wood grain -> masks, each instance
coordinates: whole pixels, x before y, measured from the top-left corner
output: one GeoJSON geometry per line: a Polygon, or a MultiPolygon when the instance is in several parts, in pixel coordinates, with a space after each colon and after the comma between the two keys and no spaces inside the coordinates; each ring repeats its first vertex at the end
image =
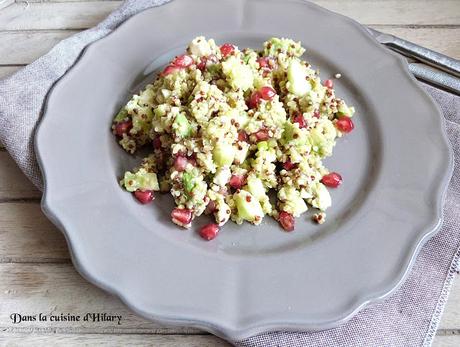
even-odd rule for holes
{"type": "MultiPolygon", "coordinates": [[[[24,66],[22,65],[13,65],[11,66],[0,66],[0,79],[6,78],[7,77],[11,75],[18,70],[24,66]]],[[[1,143],[0,145],[1,147],[1,143]]]]}
{"type": "MultiPolygon", "coordinates": [[[[41,331],[51,328],[60,332],[88,333],[96,331],[127,333],[157,333],[195,331],[195,329],[161,327],[154,323],[148,322],[131,313],[118,299],[97,288],[79,276],[71,263],[51,264],[35,263],[1,263],[0,268],[0,324],[0,329],[14,329],[20,327],[29,331],[41,331]],[[25,322],[20,325],[13,324],[9,318],[10,314],[16,312],[27,314],[34,314],[39,312],[52,313],[66,313],[83,314],[89,312],[106,312],[111,314],[123,316],[123,321],[121,325],[110,323],[77,323],[59,322],[55,323],[31,322],[25,322]]],[[[446,330],[454,330],[459,328],[459,315],[458,310],[460,298],[460,285],[456,284],[451,293],[451,297],[439,329],[446,330]]],[[[58,244],[53,240],[49,247],[50,253],[58,244]]]]}
{"type": "Polygon", "coordinates": [[[67,245],[64,237],[60,231],[49,221],[41,211],[39,203],[0,203],[0,263],[42,263],[49,262],[56,263],[69,262],[70,260],[67,245]]]}
{"type": "Polygon", "coordinates": [[[15,199],[23,199],[38,198],[42,195],[26,177],[21,171],[17,165],[13,160],[8,153],[4,151],[0,151],[0,201],[15,199]]]}
{"type": "Polygon", "coordinates": [[[178,327],[165,327],[138,317],[132,313],[122,304],[120,300],[88,283],[77,273],[71,264],[0,264],[0,327],[0,331],[21,332],[45,332],[51,329],[58,333],[125,333],[164,334],[199,333],[197,329],[178,327]],[[43,322],[39,321],[14,324],[9,316],[13,313],[19,313],[25,315],[37,315],[41,312],[46,316],[65,314],[69,313],[83,316],[87,313],[97,312],[123,316],[120,323],[116,322],[43,322]]]}
{"type": "Polygon", "coordinates": [[[0,32],[0,65],[23,64],[27,64],[31,62],[47,52],[60,41],[76,33],[78,31],[51,31],[39,32],[35,31],[25,32],[20,31],[10,32],[0,32]]]}
{"type": "Polygon", "coordinates": [[[448,336],[444,335],[440,336],[437,335],[434,340],[432,347],[458,347],[460,344],[460,336],[458,335],[452,335],[448,336]]]}
{"type": "Polygon", "coordinates": [[[0,0],[0,10],[5,8],[11,5],[16,1],[14,0],[0,0]]]}
{"type": "MultiPolygon", "coordinates": [[[[57,30],[58,31],[0,32],[0,65],[7,65],[28,64],[47,52],[60,41],[78,32],[71,30],[67,31],[57,30]]],[[[445,54],[453,57],[460,58],[460,45],[456,44],[460,35],[460,28],[420,28],[414,29],[398,27],[389,27],[373,26],[375,28],[421,44],[445,54]],[[444,38],[439,41],[439,37],[444,38]]]]}
{"type": "Polygon", "coordinates": [[[84,2],[71,2],[57,3],[43,2],[31,3],[26,8],[23,3],[17,3],[10,6],[0,12],[0,30],[23,30],[46,29],[84,29],[93,26],[101,21],[121,4],[117,1],[88,1],[84,2]]]}
{"type": "MultiPolygon", "coordinates": [[[[460,333],[460,282],[457,276],[450,293],[448,302],[447,302],[440,326],[440,329],[453,330],[457,330],[456,333],[460,333]]],[[[459,341],[459,347],[460,345],[460,339],[459,341]]]]}
{"type": "Polygon", "coordinates": [[[164,336],[158,335],[141,335],[131,334],[132,335],[100,334],[75,335],[69,334],[45,334],[7,333],[3,332],[0,341],[1,344],[5,343],[9,346],[22,346],[26,347],[45,346],[106,346],[110,347],[115,346],[144,346],[167,347],[226,347],[231,345],[224,341],[216,337],[209,335],[197,335],[199,336],[187,335],[164,336]]]}
{"type": "MultiPolygon", "coordinates": [[[[337,0],[315,0],[314,2],[329,9],[351,17],[364,24],[407,25],[456,25],[460,23],[459,5],[457,0],[431,1],[426,0],[422,1],[413,0],[407,1],[389,0],[385,1],[373,0],[362,1],[358,0],[345,1],[337,0]]],[[[0,12],[0,30],[62,29],[81,29],[90,27],[101,21],[122,2],[116,1],[83,1],[79,2],[33,2],[26,8],[23,3],[17,3],[10,6],[0,12]]]]}

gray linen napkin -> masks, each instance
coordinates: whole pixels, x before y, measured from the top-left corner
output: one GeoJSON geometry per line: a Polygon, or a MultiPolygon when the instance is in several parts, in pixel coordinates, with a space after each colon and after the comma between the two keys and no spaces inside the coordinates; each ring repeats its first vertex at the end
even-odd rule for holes
{"type": "MultiPolygon", "coordinates": [[[[231,341],[237,346],[288,346],[292,347],[311,346],[429,346],[433,340],[450,288],[460,257],[460,98],[433,88],[424,86],[440,106],[444,114],[449,138],[453,146],[456,157],[454,173],[447,194],[444,210],[445,220],[439,233],[424,246],[419,255],[411,273],[402,287],[384,302],[370,306],[362,311],[347,323],[335,329],[314,333],[290,333],[282,332],[259,335],[243,341],[231,341]]],[[[96,27],[73,36],[59,43],[47,54],[7,79],[0,81],[0,140],[24,172],[38,188],[43,189],[41,177],[35,158],[33,148],[33,136],[35,128],[40,119],[45,99],[50,88],[72,65],[77,59],[85,46],[109,33],[127,18],[144,9],[163,4],[169,0],[129,0],[96,27]]]]}

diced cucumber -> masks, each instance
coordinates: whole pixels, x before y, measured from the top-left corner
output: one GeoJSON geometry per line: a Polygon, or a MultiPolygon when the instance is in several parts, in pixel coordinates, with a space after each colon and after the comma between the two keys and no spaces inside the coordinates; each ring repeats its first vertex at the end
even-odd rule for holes
{"type": "Polygon", "coordinates": [[[294,59],[291,62],[288,69],[288,82],[289,80],[288,90],[292,93],[296,95],[301,97],[307,94],[311,89],[311,85],[307,77],[307,72],[306,67],[302,65],[299,61],[294,59]]]}
{"type": "Polygon", "coordinates": [[[235,157],[235,149],[234,149],[232,144],[224,143],[219,143],[221,142],[217,143],[213,150],[213,159],[216,165],[221,167],[224,166],[229,166],[232,164],[235,157]]]}
{"type": "Polygon", "coordinates": [[[125,173],[124,178],[122,181],[123,186],[125,187],[127,191],[132,192],[139,190],[152,190],[157,191],[159,190],[159,186],[156,174],[148,172],[142,168],[137,171],[137,172],[133,173],[129,172],[129,171],[125,173]]]}
{"type": "Polygon", "coordinates": [[[125,119],[128,115],[128,111],[123,107],[118,113],[115,117],[114,120],[115,123],[121,122],[121,121],[125,120],[125,119]]]}
{"type": "Polygon", "coordinates": [[[259,200],[260,200],[267,195],[266,194],[265,189],[261,180],[253,175],[250,175],[247,180],[247,188],[250,193],[259,200]]]}
{"type": "Polygon", "coordinates": [[[245,143],[241,143],[243,144],[239,144],[238,147],[234,147],[235,152],[235,156],[234,160],[235,164],[239,164],[243,163],[246,159],[249,149],[249,144],[245,143]]]}
{"type": "Polygon", "coordinates": [[[261,141],[257,143],[257,147],[259,151],[266,150],[268,150],[269,146],[267,141],[261,141]]]}
{"type": "Polygon", "coordinates": [[[179,113],[176,117],[173,124],[173,128],[176,130],[176,134],[180,135],[179,136],[184,138],[189,136],[191,134],[192,130],[190,123],[186,117],[183,113],[179,113]]]}
{"type": "Polygon", "coordinates": [[[264,214],[261,206],[258,200],[250,193],[244,190],[240,190],[239,192],[234,195],[235,204],[236,204],[238,212],[238,217],[250,222],[255,223],[260,222],[264,214]]]}
{"type": "Polygon", "coordinates": [[[300,192],[292,187],[286,186],[279,190],[278,195],[278,199],[282,200],[282,209],[287,212],[291,213],[296,218],[309,209],[305,202],[302,198],[300,192]]]}

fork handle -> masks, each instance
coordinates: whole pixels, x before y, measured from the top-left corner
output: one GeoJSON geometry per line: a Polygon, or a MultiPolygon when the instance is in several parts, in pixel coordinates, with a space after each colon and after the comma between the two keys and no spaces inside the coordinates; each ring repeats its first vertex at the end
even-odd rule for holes
{"type": "Polygon", "coordinates": [[[425,63],[434,67],[445,71],[455,76],[460,77],[460,61],[442,54],[420,46],[413,43],[399,38],[395,37],[391,42],[386,43],[386,45],[399,52],[407,56],[415,58],[425,63]]]}

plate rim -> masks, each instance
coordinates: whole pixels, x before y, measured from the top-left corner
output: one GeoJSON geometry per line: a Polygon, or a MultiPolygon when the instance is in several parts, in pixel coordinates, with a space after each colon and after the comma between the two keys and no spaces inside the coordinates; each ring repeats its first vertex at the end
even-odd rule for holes
{"type": "Polygon", "coordinates": [[[94,277],[80,259],[69,233],[60,217],[53,210],[53,206],[48,187],[47,172],[45,155],[40,149],[40,133],[45,127],[47,116],[55,90],[59,88],[70,72],[75,69],[90,50],[96,49],[99,43],[122,28],[142,14],[181,0],[172,0],[159,6],[152,7],[142,10],[124,21],[108,34],[87,45],[73,64],[59,79],[52,87],[46,98],[41,119],[36,129],[34,139],[34,148],[44,184],[43,196],[41,202],[41,207],[44,213],[60,231],[64,234],[75,269],[89,282],[118,297],[130,309],[142,317],[164,324],[194,327],[203,329],[227,340],[241,340],[261,333],[272,332],[281,330],[290,331],[318,331],[332,328],[345,323],[365,307],[372,303],[380,302],[396,291],[408,276],[423,245],[439,231],[443,221],[443,204],[454,168],[453,161],[453,151],[447,136],[446,122],[439,106],[427,92],[422,87],[410,72],[406,61],[399,55],[385,48],[375,40],[365,27],[353,19],[329,10],[306,0],[287,0],[296,3],[303,3],[353,26],[370,39],[373,45],[381,50],[382,54],[390,55],[394,57],[401,72],[409,78],[413,87],[422,92],[436,109],[441,131],[440,135],[448,151],[448,160],[447,167],[443,176],[436,188],[436,210],[436,214],[433,218],[433,223],[428,223],[417,242],[408,251],[410,259],[395,277],[397,283],[390,288],[385,290],[384,294],[370,297],[353,306],[352,311],[341,317],[318,327],[313,324],[305,324],[305,322],[289,323],[276,322],[269,324],[253,324],[248,328],[233,329],[227,328],[218,323],[181,318],[176,316],[157,315],[144,311],[134,303],[113,284],[106,283],[94,277]]]}

